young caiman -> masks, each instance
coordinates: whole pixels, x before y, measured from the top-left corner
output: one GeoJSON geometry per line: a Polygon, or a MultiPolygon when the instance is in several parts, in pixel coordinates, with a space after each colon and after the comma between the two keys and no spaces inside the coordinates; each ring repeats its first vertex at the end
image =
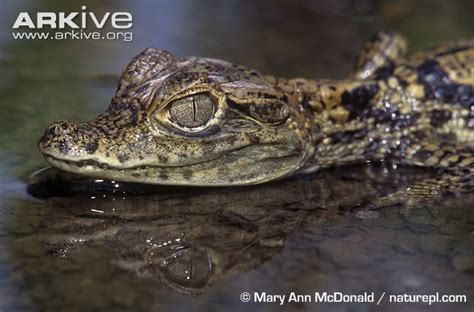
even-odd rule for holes
{"type": "Polygon", "coordinates": [[[169,52],[150,48],[137,55],[122,73],[116,93],[106,111],[90,122],[77,124],[61,120],[50,125],[39,141],[39,148],[48,162],[60,169],[88,176],[131,182],[180,185],[220,186],[257,184],[331,166],[385,160],[393,163],[440,168],[438,174],[396,194],[414,199],[454,192],[471,191],[473,187],[474,155],[474,41],[463,41],[441,46],[430,51],[416,54],[407,59],[401,58],[406,50],[406,41],[399,33],[381,32],[367,43],[346,80],[276,78],[263,75],[257,71],[221,60],[195,57],[176,58],[169,52]]]}

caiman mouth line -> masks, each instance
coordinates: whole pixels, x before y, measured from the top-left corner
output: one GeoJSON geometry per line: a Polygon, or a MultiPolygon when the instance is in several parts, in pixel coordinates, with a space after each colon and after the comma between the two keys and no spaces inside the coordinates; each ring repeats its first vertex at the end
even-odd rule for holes
{"type": "Polygon", "coordinates": [[[68,166],[74,166],[78,168],[83,168],[84,166],[87,171],[87,166],[93,167],[93,169],[97,169],[97,168],[105,170],[119,170],[126,171],[124,170],[144,169],[152,167],[167,168],[169,167],[150,165],[145,165],[132,167],[122,168],[116,167],[90,159],[77,161],[67,160],[62,159],[49,155],[44,155],[45,159],[49,162],[55,165],[60,164],[64,164],[68,166]]]}

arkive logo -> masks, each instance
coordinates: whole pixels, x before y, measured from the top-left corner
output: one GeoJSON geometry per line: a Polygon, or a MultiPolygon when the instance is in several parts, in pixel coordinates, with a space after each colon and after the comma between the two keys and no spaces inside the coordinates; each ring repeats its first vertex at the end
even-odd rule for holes
{"type": "Polygon", "coordinates": [[[45,28],[56,29],[63,29],[67,27],[73,29],[85,29],[88,27],[93,26],[98,29],[103,29],[109,22],[113,29],[130,29],[133,25],[133,17],[131,13],[127,12],[105,12],[102,16],[98,16],[93,12],[87,11],[87,6],[82,6],[80,12],[72,12],[68,13],[62,12],[37,12],[35,18],[32,18],[28,12],[20,12],[15,21],[12,27],[14,29],[26,28],[33,29],[41,29],[45,28]]]}
{"type": "Polygon", "coordinates": [[[26,12],[20,12],[17,17],[12,26],[12,37],[16,40],[114,40],[133,41],[133,32],[127,30],[133,27],[133,17],[131,13],[127,12],[106,12],[102,14],[97,14],[87,10],[87,6],[82,6],[81,11],[73,12],[37,12],[33,14],[26,12]],[[102,31],[104,28],[114,31],[102,31]]]}

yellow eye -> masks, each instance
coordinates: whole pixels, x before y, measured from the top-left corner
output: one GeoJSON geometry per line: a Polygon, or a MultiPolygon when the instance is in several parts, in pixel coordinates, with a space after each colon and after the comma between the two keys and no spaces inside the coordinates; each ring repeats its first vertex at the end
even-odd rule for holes
{"type": "Polygon", "coordinates": [[[176,122],[179,126],[187,128],[194,128],[199,127],[205,125],[209,121],[212,116],[214,112],[214,105],[212,101],[208,95],[204,94],[196,94],[188,97],[176,100],[172,102],[169,111],[172,121],[176,122]]]}

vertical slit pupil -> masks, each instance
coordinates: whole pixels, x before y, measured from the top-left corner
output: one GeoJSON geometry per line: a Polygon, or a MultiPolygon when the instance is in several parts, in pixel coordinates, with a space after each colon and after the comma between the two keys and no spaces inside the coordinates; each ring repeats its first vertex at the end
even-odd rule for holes
{"type": "Polygon", "coordinates": [[[198,94],[189,97],[176,100],[172,103],[169,109],[171,120],[175,122],[180,126],[191,128],[197,127],[205,124],[212,116],[214,112],[214,105],[210,97],[204,94],[198,94]]]}

